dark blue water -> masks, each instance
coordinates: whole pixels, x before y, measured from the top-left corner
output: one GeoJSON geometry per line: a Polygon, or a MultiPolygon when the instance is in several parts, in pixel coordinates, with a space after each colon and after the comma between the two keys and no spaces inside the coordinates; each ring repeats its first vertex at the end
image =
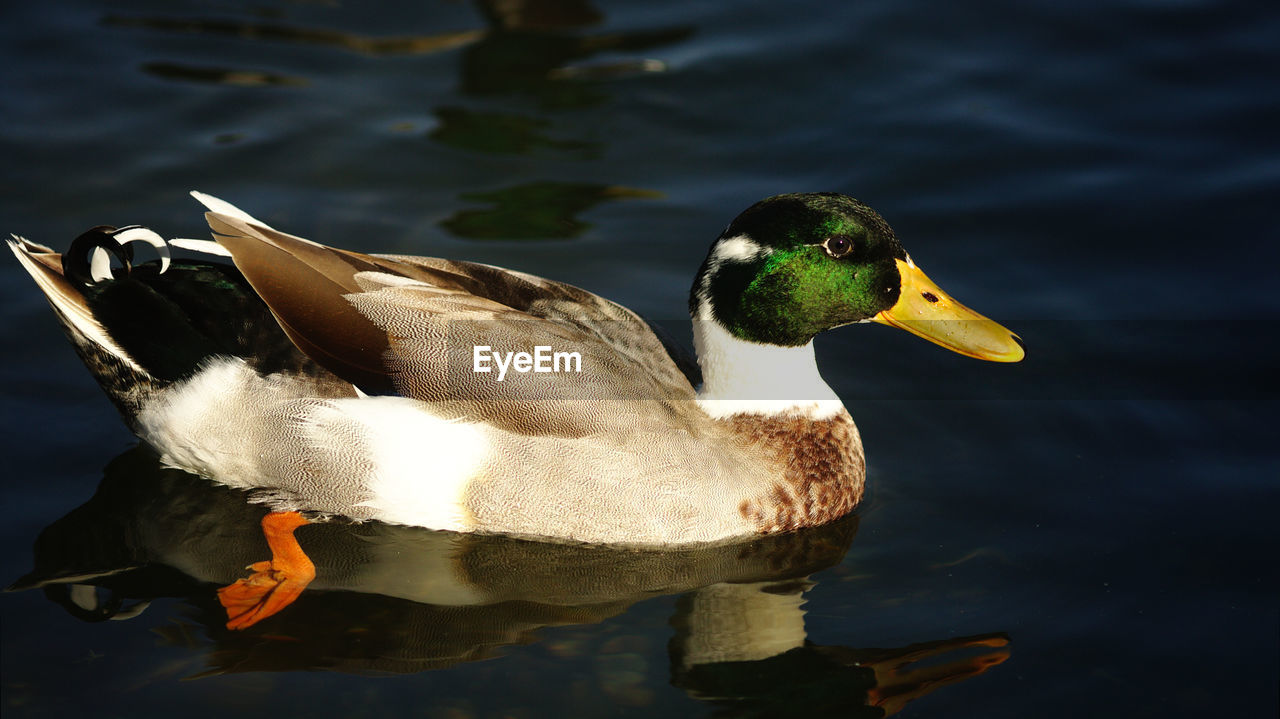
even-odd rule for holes
{"type": "Polygon", "coordinates": [[[1276,716],[1280,671],[1280,586],[1275,565],[1280,463],[1275,446],[1280,305],[1275,199],[1280,197],[1280,12],[1262,2],[856,3],[573,2],[339,4],[231,1],[8,4],[0,13],[0,217],[3,229],[61,248],[91,225],[145,223],[167,236],[204,236],[191,188],[222,196],[291,233],[354,249],[447,256],[495,263],[582,285],[679,328],[689,282],[709,243],[737,212],[766,194],[833,189],[864,199],[889,219],[913,257],[950,293],[1022,334],[1029,359],[1012,368],[975,362],[882,327],[849,327],[818,339],[819,362],[861,426],[869,457],[871,495],[851,523],[745,550],[636,555],[333,524],[299,530],[329,582],[257,632],[223,630],[213,590],[261,554],[256,509],[235,494],[158,466],[133,440],[60,334],[47,307],[17,263],[0,261],[4,450],[1,582],[32,588],[0,595],[4,716],[293,714],[454,717],[882,715],[925,716],[1276,716]],[[751,649],[770,632],[734,616],[798,624],[801,598],[808,644],[776,655],[751,649]],[[434,576],[463,573],[484,596],[472,604],[431,601],[434,576]]]}

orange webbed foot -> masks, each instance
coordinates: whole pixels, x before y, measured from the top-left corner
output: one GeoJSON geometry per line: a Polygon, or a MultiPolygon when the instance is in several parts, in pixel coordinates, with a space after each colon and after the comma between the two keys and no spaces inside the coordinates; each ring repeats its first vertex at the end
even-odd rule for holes
{"type": "Polygon", "coordinates": [[[274,512],[262,518],[262,526],[264,535],[272,552],[272,559],[249,564],[250,575],[218,590],[218,597],[228,616],[227,628],[234,630],[245,629],[260,621],[277,613],[292,603],[315,577],[314,565],[302,549],[294,536],[294,530],[308,522],[299,512],[274,512]]]}

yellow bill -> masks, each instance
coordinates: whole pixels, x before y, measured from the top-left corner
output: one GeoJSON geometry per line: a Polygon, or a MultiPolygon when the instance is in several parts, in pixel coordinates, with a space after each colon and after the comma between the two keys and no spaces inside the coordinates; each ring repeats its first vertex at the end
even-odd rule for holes
{"type": "Polygon", "coordinates": [[[1020,339],[1008,329],[957,302],[942,290],[910,261],[896,260],[902,281],[900,298],[894,306],[875,315],[871,320],[905,330],[963,355],[985,360],[1001,362],[1016,362],[1024,359],[1025,351],[1020,339]]]}

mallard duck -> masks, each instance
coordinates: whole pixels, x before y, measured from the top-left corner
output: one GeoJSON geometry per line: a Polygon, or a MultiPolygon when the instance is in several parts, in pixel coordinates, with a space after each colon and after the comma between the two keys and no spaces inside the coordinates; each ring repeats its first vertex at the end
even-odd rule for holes
{"type": "Polygon", "coordinates": [[[918,269],[881,216],[857,200],[838,194],[788,194],[765,199],[739,214],[711,246],[689,293],[696,364],[637,313],[576,287],[500,267],[434,258],[364,254],[332,248],[275,230],[223,200],[192,192],[204,206],[214,240],[166,240],[147,228],[97,226],[75,239],[65,255],[14,235],[9,247],[45,294],[76,350],[135,433],[170,465],[246,491],[273,510],[261,522],[273,557],[219,593],[233,629],[245,628],[287,606],[314,577],[315,568],[294,537],[294,530],[326,515],[448,530],[632,545],[683,545],[820,525],[850,512],[863,495],[865,465],[860,436],[847,410],[818,373],[812,339],[823,330],[866,321],[896,326],[970,357],[1013,363],[1025,355],[1017,335],[954,301],[918,269]],[[134,266],[134,243],[152,245],[161,259],[134,266]],[[232,260],[173,260],[171,246],[232,260]]]}
{"type": "Polygon", "coordinates": [[[916,267],[885,220],[861,202],[839,194],[788,194],[765,199],[741,213],[710,247],[689,295],[697,364],[683,362],[676,348],[635,312],[576,287],[495,266],[423,257],[364,254],[333,248],[280,232],[220,199],[192,192],[203,203],[214,240],[167,240],[143,227],[96,227],[77,238],[65,256],[15,235],[8,245],[47,297],[79,353],[134,431],[170,465],[249,491],[279,512],[308,512],[462,532],[491,532],[603,543],[672,544],[703,542],[822,524],[851,511],[864,491],[864,455],[857,427],[816,366],[812,339],[824,330],[865,321],[893,325],[971,357],[1013,363],[1025,355],[1018,336],[954,301],[916,267]],[[171,259],[172,245],[230,258],[233,263],[171,259]],[[156,247],[161,261],[134,265],[132,247],[137,241],[156,247]]]}

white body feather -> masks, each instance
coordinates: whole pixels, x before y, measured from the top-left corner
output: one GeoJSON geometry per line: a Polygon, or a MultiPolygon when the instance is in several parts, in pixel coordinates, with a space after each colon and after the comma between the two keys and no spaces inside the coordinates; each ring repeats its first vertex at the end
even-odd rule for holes
{"type": "Polygon", "coordinates": [[[463,504],[464,491],[486,458],[489,445],[483,426],[433,417],[424,403],[401,397],[330,399],[305,396],[308,386],[291,383],[287,377],[259,375],[239,359],[224,358],[209,364],[188,381],[169,389],[139,415],[140,435],[160,452],[164,462],[238,488],[269,488],[274,504],[288,508],[292,494],[308,500],[304,508],[459,532],[473,529],[463,504]]]}

